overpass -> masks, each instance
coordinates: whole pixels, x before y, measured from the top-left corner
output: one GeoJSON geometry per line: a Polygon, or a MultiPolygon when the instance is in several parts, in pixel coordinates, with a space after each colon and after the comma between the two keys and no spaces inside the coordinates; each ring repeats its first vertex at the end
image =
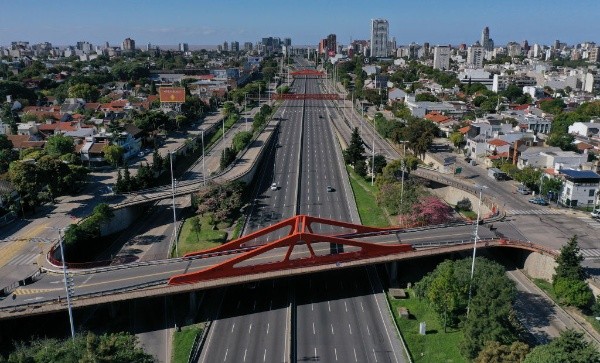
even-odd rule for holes
{"type": "MultiPolygon", "coordinates": [[[[136,263],[83,270],[69,270],[74,282],[75,291],[72,303],[75,308],[133,299],[162,296],[250,282],[396,261],[466,251],[473,249],[473,242],[469,237],[472,225],[440,226],[413,229],[375,228],[301,215],[281,222],[211,250],[191,254],[182,258],[136,263]],[[413,238],[421,242],[409,244],[400,242],[408,233],[417,236],[431,235],[436,232],[438,236],[413,238]],[[321,226],[338,229],[330,234],[313,233],[321,226]],[[458,240],[448,240],[447,235],[459,235],[460,230],[466,238],[458,240]],[[271,242],[267,240],[287,229],[287,234],[271,242]]],[[[60,311],[66,308],[61,276],[53,273],[39,273],[32,284],[18,288],[14,294],[0,301],[0,319],[5,319],[60,311]]],[[[554,258],[557,253],[542,246],[520,241],[489,237],[480,240],[476,248],[511,248],[535,252],[554,258]]],[[[55,272],[61,272],[57,265],[55,272]]]]}

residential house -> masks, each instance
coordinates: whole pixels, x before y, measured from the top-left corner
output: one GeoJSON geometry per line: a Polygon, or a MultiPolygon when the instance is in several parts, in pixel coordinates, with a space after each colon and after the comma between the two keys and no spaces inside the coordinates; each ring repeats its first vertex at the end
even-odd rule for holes
{"type": "Polygon", "coordinates": [[[530,147],[523,151],[522,151],[517,162],[517,166],[520,170],[527,166],[531,166],[537,168],[569,168],[578,169],[587,163],[587,155],[580,154],[570,151],[563,151],[557,147],[530,147]]]}
{"type": "Polygon", "coordinates": [[[568,133],[570,134],[583,136],[590,137],[600,137],[600,122],[590,121],[592,122],[576,122],[572,125],[568,127],[568,133]]]}
{"type": "Polygon", "coordinates": [[[441,132],[444,133],[445,137],[449,137],[450,133],[453,131],[453,126],[457,124],[458,122],[452,118],[442,114],[436,112],[432,112],[424,116],[424,118],[431,121],[438,126],[441,132]]]}
{"type": "Polygon", "coordinates": [[[559,177],[563,180],[563,184],[559,199],[561,204],[572,207],[593,207],[598,205],[598,199],[600,187],[600,175],[592,171],[584,170],[560,169],[559,172],[559,177]]]}
{"type": "Polygon", "coordinates": [[[45,145],[45,141],[41,141],[31,135],[7,135],[8,140],[10,140],[13,146],[13,150],[22,150],[32,148],[43,149],[45,145]]]}

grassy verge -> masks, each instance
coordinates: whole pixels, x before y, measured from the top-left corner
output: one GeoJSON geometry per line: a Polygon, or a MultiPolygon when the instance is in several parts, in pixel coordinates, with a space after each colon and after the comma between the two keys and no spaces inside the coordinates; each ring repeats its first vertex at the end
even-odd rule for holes
{"type": "Polygon", "coordinates": [[[394,299],[388,295],[391,304],[395,320],[405,340],[408,349],[415,363],[442,362],[468,362],[461,354],[458,347],[463,335],[461,331],[448,329],[448,332],[444,332],[443,326],[439,323],[437,315],[429,306],[428,304],[415,298],[412,290],[407,290],[409,294],[408,299],[394,299]],[[410,314],[410,319],[398,317],[398,307],[403,307],[407,308],[410,314]],[[419,326],[420,322],[426,322],[426,335],[419,335],[419,326]]]}
{"type": "Polygon", "coordinates": [[[238,219],[235,225],[231,234],[228,239],[229,240],[233,240],[239,238],[241,233],[245,218],[245,215],[244,215],[239,218],[238,219]]]}
{"type": "Polygon", "coordinates": [[[477,213],[473,211],[469,210],[460,210],[457,212],[466,218],[472,220],[476,220],[477,218],[477,213]]]}
{"type": "Polygon", "coordinates": [[[179,331],[174,331],[173,338],[172,363],[187,363],[189,355],[193,345],[195,339],[197,335],[202,333],[203,328],[203,324],[196,324],[184,327],[179,331]]]}
{"type": "Polygon", "coordinates": [[[354,171],[351,167],[347,166],[346,168],[349,175],[351,184],[362,224],[369,226],[382,227],[391,226],[385,212],[382,208],[377,205],[376,200],[376,187],[370,185],[354,171]]]}
{"type": "Polygon", "coordinates": [[[600,322],[594,318],[595,316],[588,315],[579,309],[572,307],[567,307],[562,305],[558,303],[558,299],[554,292],[553,288],[552,283],[542,279],[533,279],[533,283],[541,289],[557,304],[566,310],[568,310],[575,314],[579,314],[581,316],[598,332],[600,332],[600,322]]]}
{"type": "Polygon", "coordinates": [[[204,250],[218,246],[225,242],[227,237],[227,232],[220,230],[213,230],[212,226],[209,225],[207,217],[198,216],[201,218],[201,231],[197,234],[191,230],[191,217],[185,220],[180,233],[178,241],[178,250],[180,256],[185,254],[185,253],[204,250]]]}

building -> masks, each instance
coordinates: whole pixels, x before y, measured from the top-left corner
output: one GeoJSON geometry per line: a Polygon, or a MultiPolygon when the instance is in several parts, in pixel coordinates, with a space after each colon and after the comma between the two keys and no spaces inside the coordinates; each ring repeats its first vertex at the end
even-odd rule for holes
{"type": "Polygon", "coordinates": [[[588,61],[592,63],[596,63],[600,61],[600,48],[598,47],[594,47],[590,49],[588,53],[588,61]]]}
{"type": "Polygon", "coordinates": [[[517,163],[517,167],[520,169],[530,166],[536,168],[553,168],[557,169],[564,168],[571,168],[578,169],[587,162],[587,155],[578,153],[571,151],[563,151],[557,147],[530,147],[520,153],[517,163]]]}
{"type": "Polygon", "coordinates": [[[575,122],[574,124],[568,127],[568,133],[570,134],[582,136],[587,137],[600,137],[600,123],[596,122],[575,122]]]}
{"type": "Polygon", "coordinates": [[[253,49],[253,43],[251,42],[245,42],[244,45],[244,50],[247,51],[252,51],[253,49]]]}
{"type": "Polygon", "coordinates": [[[560,195],[560,200],[561,204],[572,207],[593,207],[598,204],[598,193],[600,189],[600,175],[592,171],[585,170],[559,169],[559,176],[563,181],[563,186],[560,195]]]}
{"type": "Polygon", "coordinates": [[[487,51],[492,51],[494,48],[494,44],[493,40],[489,37],[489,28],[486,26],[482,31],[480,45],[487,51]]]}
{"type": "Polygon", "coordinates": [[[179,45],[178,47],[180,52],[187,52],[189,51],[189,47],[188,43],[179,43],[179,45]]]}
{"type": "Polygon", "coordinates": [[[458,74],[459,81],[463,84],[470,84],[479,83],[484,85],[487,89],[491,90],[493,85],[493,73],[488,72],[481,68],[477,68],[473,69],[467,68],[458,74]]]}
{"type": "Polygon", "coordinates": [[[383,19],[371,19],[371,57],[380,58],[389,56],[388,44],[389,30],[389,25],[387,20],[383,19]]]}
{"type": "Polygon", "coordinates": [[[516,57],[521,55],[522,51],[521,45],[516,42],[509,42],[507,45],[507,50],[508,56],[512,57],[516,57]]]}
{"type": "Polygon", "coordinates": [[[485,53],[484,49],[481,45],[477,44],[474,45],[468,48],[467,53],[467,65],[468,65],[474,68],[482,68],[483,66],[483,61],[485,53]]]}
{"type": "Polygon", "coordinates": [[[434,49],[434,57],[433,68],[436,69],[447,70],[451,67],[449,65],[451,49],[449,46],[436,46],[434,49]]]}
{"type": "Polygon", "coordinates": [[[135,42],[134,40],[130,38],[127,38],[123,41],[122,46],[122,50],[125,51],[131,51],[135,50],[135,42]]]}
{"type": "Polygon", "coordinates": [[[239,42],[237,41],[232,41],[231,44],[231,51],[234,52],[239,52],[239,42]]]}
{"type": "Polygon", "coordinates": [[[534,86],[538,83],[535,78],[523,75],[520,75],[494,74],[493,79],[492,91],[497,92],[504,91],[509,85],[513,84],[521,88],[528,86],[534,86]]]}

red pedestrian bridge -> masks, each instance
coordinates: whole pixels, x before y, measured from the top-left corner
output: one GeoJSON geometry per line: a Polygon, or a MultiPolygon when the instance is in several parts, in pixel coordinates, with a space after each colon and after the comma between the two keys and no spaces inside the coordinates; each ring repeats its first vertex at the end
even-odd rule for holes
{"type": "Polygon", "coordinates": [[[169,285],[186,284],[238,276],[323,265],[339,265],[347,262],[413,251],[413,247],[408,244],[383,244],[353,239],[359,236],[375,236],[379,234],[386,234],[398,229],[371,227],[305,215],[298,215],[275,224],[210,250],[186,254],[186,258],[223,253],[227,251],[243,251],[224,261],[198,271],[174,276],[169,279],[169,285]],[[283,236],[265,244],[264,238],[274,234],[283,236]],[[319,234],[314,232],[316,228],[329,230],[333,233],[319,234]]]}

